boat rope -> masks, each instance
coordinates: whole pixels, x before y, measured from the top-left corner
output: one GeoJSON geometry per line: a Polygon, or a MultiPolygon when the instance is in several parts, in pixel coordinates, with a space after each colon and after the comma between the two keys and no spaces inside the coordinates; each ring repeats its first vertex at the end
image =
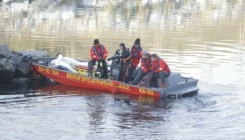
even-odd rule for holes
{"type": "Polygon", "coordinates": [[[112,82],[114,87],[114,88],[112,92],[113,93],[117,92],[117,86],[121,83],[118,81],[113,80],[112,82]]]}

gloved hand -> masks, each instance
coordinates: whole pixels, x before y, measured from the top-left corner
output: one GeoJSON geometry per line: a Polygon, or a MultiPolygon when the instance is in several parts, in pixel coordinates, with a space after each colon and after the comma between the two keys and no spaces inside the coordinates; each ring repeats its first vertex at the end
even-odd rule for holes
{"type": "Polygon", "coordinates": [[[111,61],[112,59],[113,58],[108,58],[107,61],[111,61]]]}

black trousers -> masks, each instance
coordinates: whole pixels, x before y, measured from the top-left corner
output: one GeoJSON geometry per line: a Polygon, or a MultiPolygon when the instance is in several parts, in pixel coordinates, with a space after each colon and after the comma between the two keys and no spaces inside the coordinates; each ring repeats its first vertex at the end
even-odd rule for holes
{"type": "MultiPolygon", "coordinates": [[[[102,77],[107,77],[108,75],[107,76],[108,72],[107,67],[107,62],[104,60],[100,61],[98,61],[98,66],[99,68],[99,63],[102,62],[103,66],[103,70],[102,77]]],[[[91,59],[88,63],[88,73],[92,74],[91,73],[92,71],[93,69],[94,64],[95,66],[96,60],[91,59]]]]}
{"type": "Polygon", "coordinates": [[[132,82],[136,84],[138,84],[141,80],[147,73],[146,74],[140,66],[136,71],[134,78],[132,82]]]}
{"type": "Polygon", "coordinates": [[[158,73],[154,73],[153,75],[150,84],[151,82],[151,86],[157,87],[162,86],[159,84],[165,84],[166,80],[164,79],[167,78],[170,74],[170,73],[166,71],[161,71],[158,73]],[[160,78],[160,83],[157,82],[157,79],[160,78]]]}
{"type": "MultiPolygon", "coordinates": [[[[164,79],[166,78],[171,74],[165,71],[161,71],[158,73],[154,73],[152,77],[150,82],[151,84],[151,86],[158,87],[162,85],[160,84],[165,84],[166,80],[164,79]],[[160,78],[160,83],[157,83],[157,79],[160,78]]],[[[144,72],[142,68],[138,68],[136,72],[136,74],[133,81],[132,82],[136,84],[138,84],[147,73],[144,72]]]]}

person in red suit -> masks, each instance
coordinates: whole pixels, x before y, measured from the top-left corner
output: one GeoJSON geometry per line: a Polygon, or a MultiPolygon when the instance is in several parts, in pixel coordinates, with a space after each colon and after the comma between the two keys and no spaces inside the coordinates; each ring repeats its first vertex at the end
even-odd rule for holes
{"type": "Polygon", "coordinates": [[[91,76],[91,74],[94,64],[95,66],[96,61],[98,61],[98,63],[102,62],[103,66],[103,73],[101,77],[102,78],[107,78],[108,75],[106,74],[108,73],[107,66],[107,62],[105,60],[107,57],[108,53],[104,45],[100,44],[98,39],[96,39],[95,38],[94,43],[90,50],[90,55],[92,59],[88,62],[88,76],[91,76]]]}
{"type": "Polygon", "coordinates": [[[152,54],[150,55],[151,57],[152,64],[151,71],[155,72],[154,73],[151,80],[151,85],[153,81],[154,82],[157,83],[156,80],[158,78],[160,78],[161,82],[162,83],[158,83],[162,85],[157,85],[164,88],[166,87],[165,78],[167,78],[170,74],[171,73],[170,69],[165,61],[155,54],[152,54]]]}
{"type": "Polygon", "coordinates": [[[141,67],[140,67],[137,69],[133,80],[128,83],[134,85],[140,84],[139,83],[145,75],[147,75],[151,70],[151,58],[149,52],[145,50],[143,50],[142,53],[141,63],[141,67]]]}
{"type": "Polygon", "coordinates": [[[140,44],[140,40],[138,37],[135,41],[134,45],[131,47],[131,51],[130,52],[131,54],[132,64],[134,68],[135,69],[139,63],[139,62],[142,57],[142,48],[140,44]]]}

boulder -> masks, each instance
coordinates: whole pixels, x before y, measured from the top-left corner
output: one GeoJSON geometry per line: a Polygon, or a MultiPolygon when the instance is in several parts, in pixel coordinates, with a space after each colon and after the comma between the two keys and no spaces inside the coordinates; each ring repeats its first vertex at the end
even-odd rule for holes
{"type": "MultiPolygon", "coordinates": [[[[23,55],[22,59],[26,60],[27,63],[29,59],[30,61],[31,59],[34,60],[38,58],[50,57],[47,51],[44,51],[38,50],[36,51],[22,51],[18,52],[20,53],[23,55]]],[[[38,78],[31,70],[31,62],[30,64],[30,69],[29,70],[31,71],[28,75],[29,80],[30,79],[36,79],[34,80],[39,79],[41,78],[39,76],[38,78]]],[[[29,64],[26,63],[25,67],[28,67],[29,69],[28,65],[29,67],[29,64]]]]}
{"type": "Polygon", "coordinates": [[[9,58],[11,54],[11,50],[9,49],[8,45],[4,44],[1,44],[0,47],[0,58],[9,58]]]}
{"type": "Polygon", "coordinates": [[[17,78],[12,79],[8,82],[10,82],[10,84],[15,85],[23,85],[28,84],[29,80],[28,78],[19,77],[17,78]]]}
{"type": "MultiPolygon", "coordinates": [[[[16,83],[16,80],[12,81],[12,82],[11,81],[11,79],[20,77],[25,78],[32,74],[31,70],[32,62],[33,59],[41,58],[45,57],[49,57],[49,55],[47,51],[39,51],[41,50],[35,51],[25,51],[15,52],[11,52],[9,48],[6,44],[2,44],[4,45],[0,45],[0,82],[6,81],[10,81],[11,83],[15,83],[16,83]]],[[[17,80],[17,82],[17,84],[19,80],[17,80]]]]}
{"type": "Polygon", "coordinates": [[[13,78],[15,74],[15,65],[13,61],[5,58],[0,58],[0,82],[8,81],[9,80],[13,78]]]}
{"type": "Polygon", "coordinates": [[[16,53],[18,52],[12,52],[11,56],[10,57],[11,60],[15,63],[16,67],[16,71],[15,73],[17,77],[27,77],[30,73],[31,72],[32,60],[38,58],[49,57],[49,55],[47,51],[43,51],[37,50],[39,51],[23,51],[16,53]]]}
{"type": "Polygon", "coordinates": [[[47,51],[44,51],[38,50],[36,51],[20,51],[19,53],[23,55],[24,56],[30,56],[34,59],[39,58],[50,57],[47,51]]]}
{"type": "Polygon", "coordinates": [[[10,61],[11,59],[15,64],[16,70],[15,68],[16,72],[15,70],[15,76],[20,77],[28,77],[26,76],[30,73],[31,69],[31,60],[32,58],[27,56],[23,56],[23,54],[14,52],[13,51],[10,57],[10,61]]]}

